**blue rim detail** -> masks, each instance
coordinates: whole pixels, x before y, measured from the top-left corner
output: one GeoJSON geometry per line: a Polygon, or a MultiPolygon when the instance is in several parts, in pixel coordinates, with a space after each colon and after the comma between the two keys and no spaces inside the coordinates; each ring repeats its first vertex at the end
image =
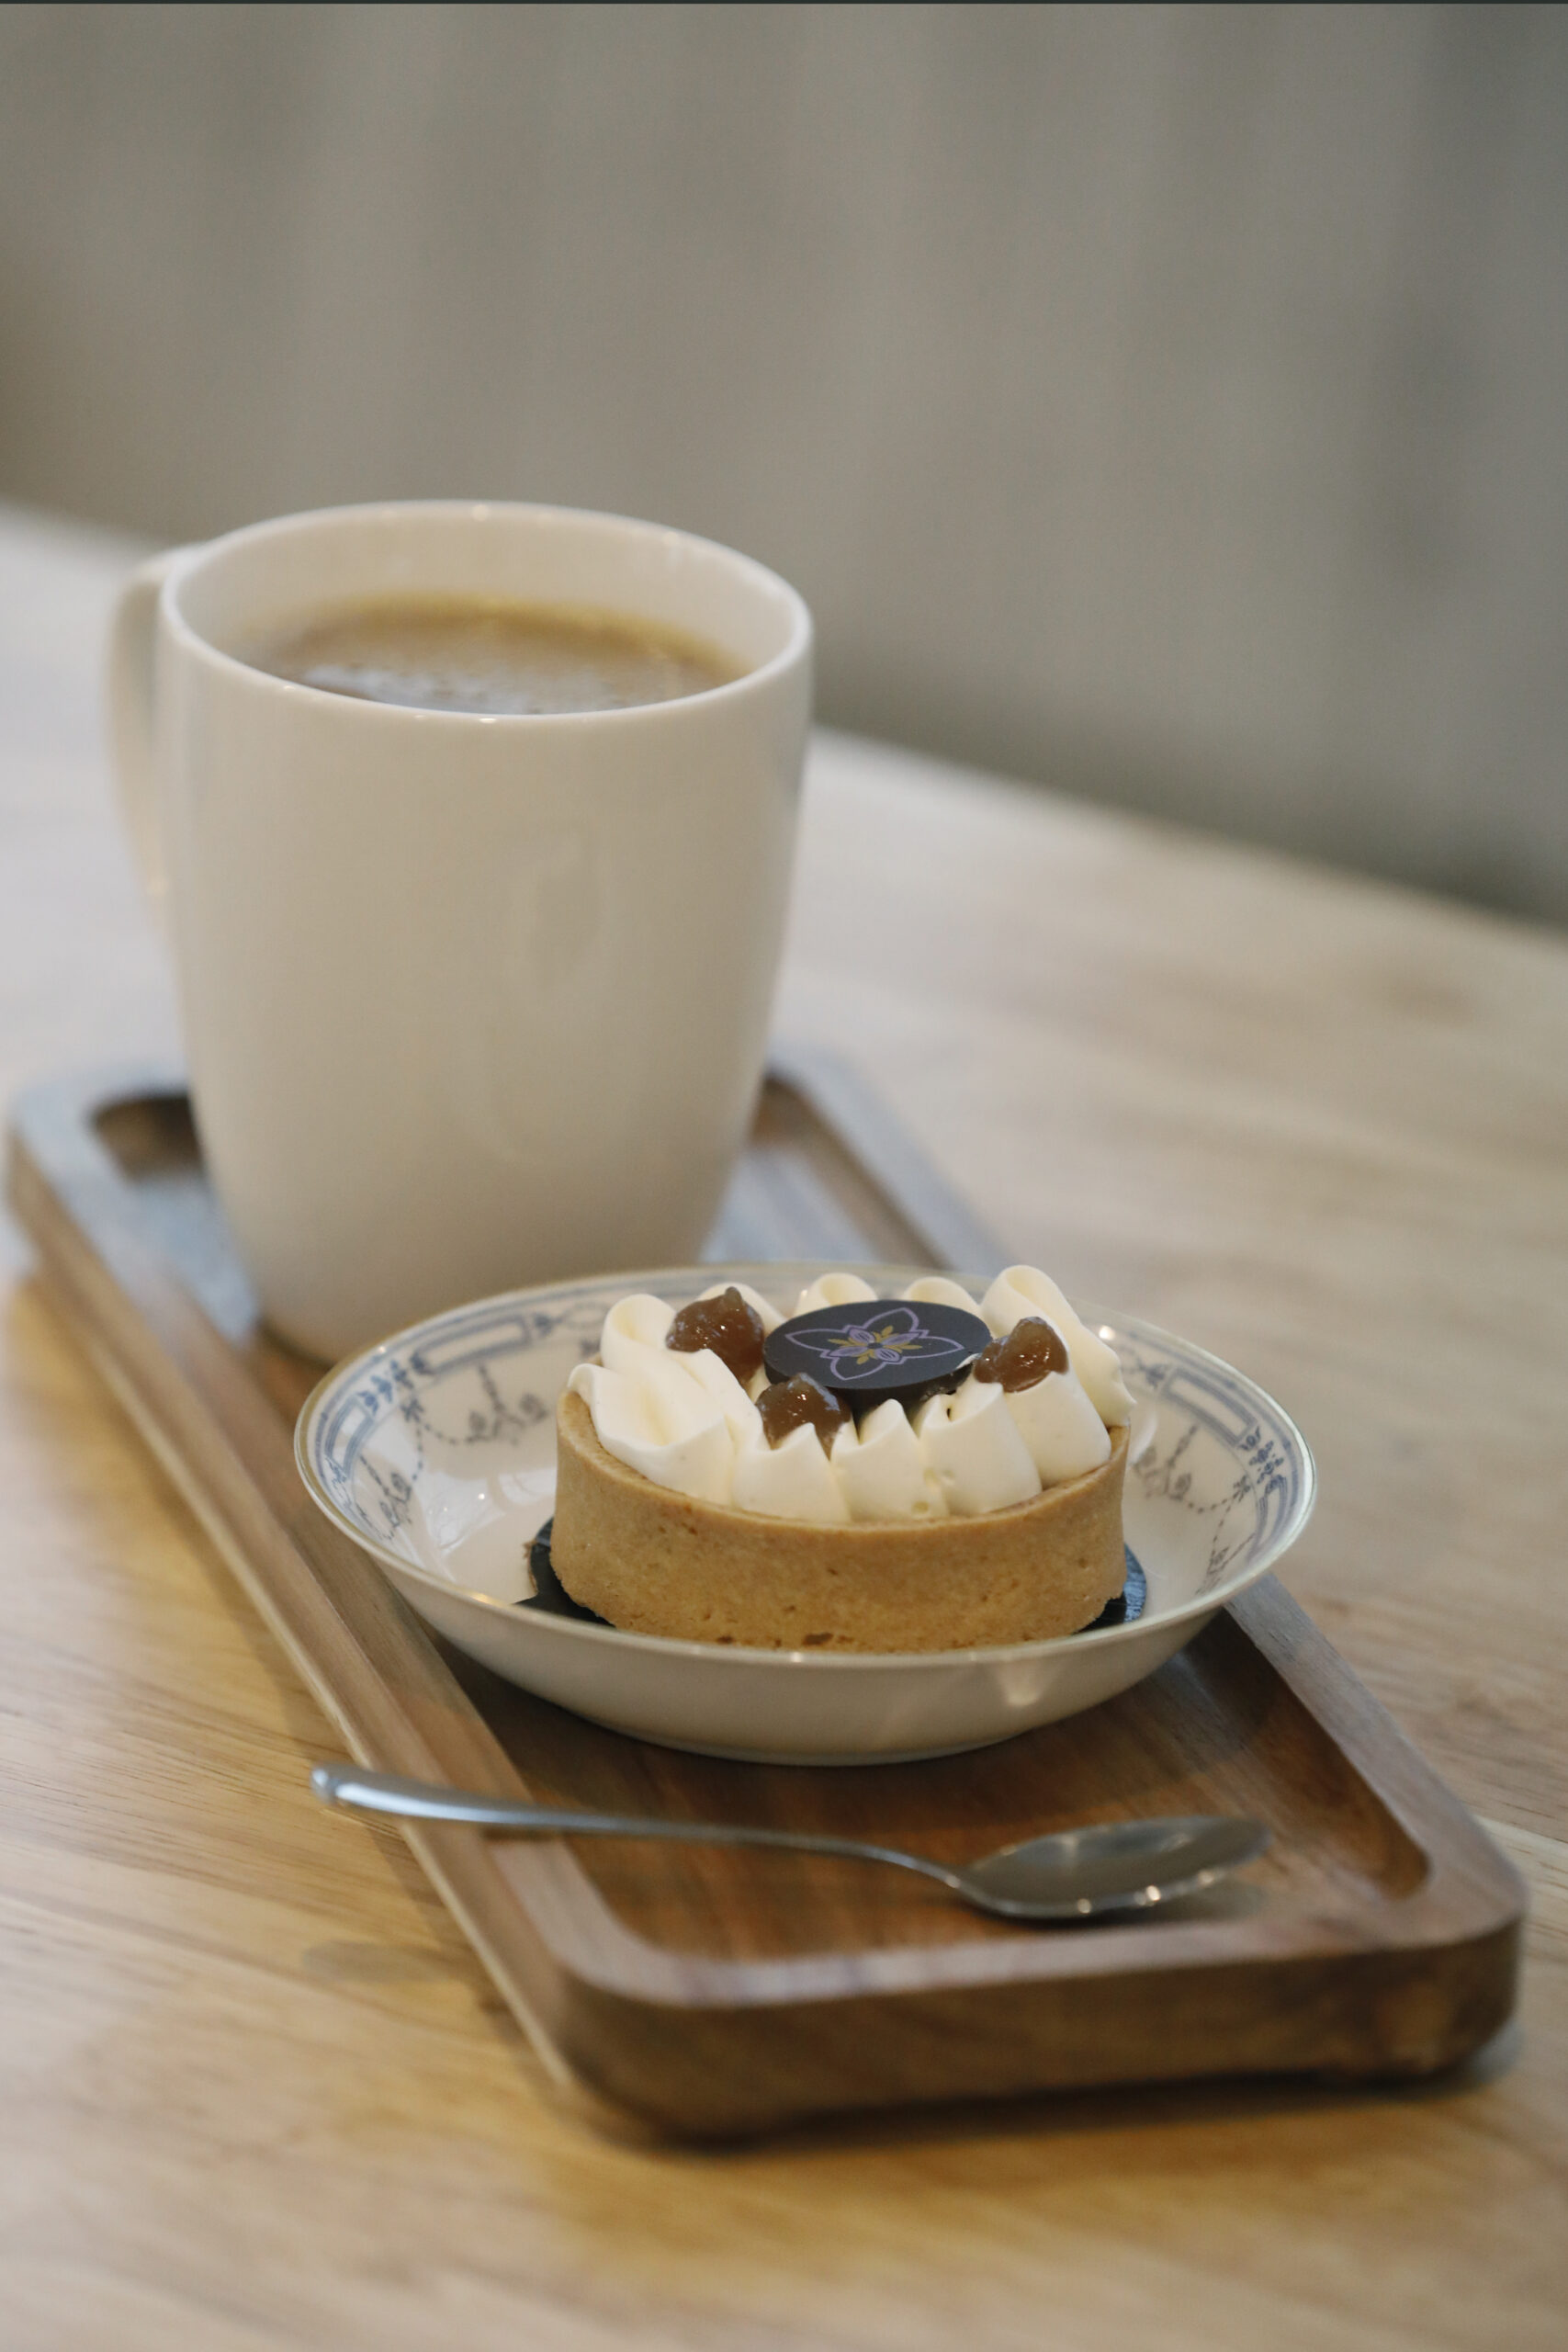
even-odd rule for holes
{"type": "MultiPolygon", "coordinates": [[[[573,1341],[585,1356],[594,1346],[608,1300],[622,1289],[601,1279],[479,1302],[431,1319],[389,1340],[331,1374],[301,1417],[299,1446],[315,1482],[350,1527],[382,1544],[408,1524],[413,1481],[423,1468],[426,1438],[456,1449],[526,1432],[553,1412],[554,1396],[503,1385],[496,1367],[511,1367],[546,1342],[573,1341]],[[365,1465],[374,1502],[356,1480],[371,1436],[396,1416],[412,1442],[409,1473],[365,1465]],[[436,1417],[444,1384],[457,1375],[479,1374],[486,1408],[468,1408],[462,1427],[442,1427],[436,1417]]],[[[1159,1453],[1141,1459],[1128,1472],[1148,1496],[1181,1506],[1191,1482],[1183,1459],[1200,1430],[1244,1465],[1228,1494],[1188,1506],[1211,1519],[1210,1558],[1199,1590],[1209,1592],[1240,1564],[1273,1548],[1282,1532],[1296,1521],[1314,1479],[1310,1456],[1292,1421],[1261,1389],[1199,1348],[1129,1318],[1106,1316],[1134,1395],[1161,1405],[1163,1416],[1187,1425],[1159,1453]]],[[[623,1278],[673,1299],[691,1295],[694,1272],[709,1283],[729,1270],[715,1267],[623,1278]]],[[[733,1270],[743,1279],[767,1271],[755,1266],[733,1270]]]]}

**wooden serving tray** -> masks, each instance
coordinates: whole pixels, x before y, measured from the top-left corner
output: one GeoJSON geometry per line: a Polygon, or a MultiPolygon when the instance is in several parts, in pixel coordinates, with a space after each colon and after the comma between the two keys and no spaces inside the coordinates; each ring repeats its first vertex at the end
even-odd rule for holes
{"type": "MultiPolygon", "coordinates": [[[[554,2076],[604,2119],[681,2134],[734,2135],[840,2109],[1228,2073],[1303,2070],[1339,2076],[1423,2074],[1459,2061],[1505,2022],[1513,2003],[1523,1890],[1509,1866],[1272,1577],[1256,1586],[1155,1677],[1092,1713],[975,1755],[912,1765],[831,1770],[719,1763],[634,1742],[532,1699],[443,1645],[307,1498],[291,1456],[292,1420],[320,1370],[263,1332],[207,1182],[179,1077],[139,1071],[45,1086],[15,1108],[8,1190],[54,1296],[361,1762],[400,1773],[599,1807],[789,1826],[900,1844],[955,1860],[1031,1830],[1147,1814],[1249,1812],[1272,1826],[1274,1849],[1243,1878],[1128,1924],[1040,1930],[986,1921],[903,1873],[804,1856],[617,1842],[507,1839],[457,1825],[408,1827],[410,1841],[554,2076]]],[[[999,1254],[841,1069],[818,1063],[774,1073],[709,1255],[994,1265],[999,1254]]]]}

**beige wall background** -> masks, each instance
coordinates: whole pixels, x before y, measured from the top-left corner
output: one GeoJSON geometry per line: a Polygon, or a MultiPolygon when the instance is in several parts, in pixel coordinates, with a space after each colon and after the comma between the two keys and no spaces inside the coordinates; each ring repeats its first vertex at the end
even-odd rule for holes
{"type": "Polygon", "coordinates": [[[819,616],[823,713],[840,724],[1554,919],[1568,919],[1568,13],[1558,7],[243,6],[0,8],[0,495],[172,538],[304,504],[395,494],[479,493],[586,503],[677,521],[748,548],[795,580],[819,616]]]}

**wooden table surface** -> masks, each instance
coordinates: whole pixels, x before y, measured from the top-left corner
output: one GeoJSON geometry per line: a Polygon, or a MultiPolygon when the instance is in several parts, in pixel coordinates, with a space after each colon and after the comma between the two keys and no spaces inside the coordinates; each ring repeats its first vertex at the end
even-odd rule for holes
{"type": "MultiPolygon", "coordinates": [[[[1520,2020],[1457,2079],[1396,2091],[1222,2085],[878,2120],[734,2151],[666,2151],[599,2140],[561,2109],[396,1832],[331,1818],[307,1794],[306,1765],[335,1747],[313,1702],[46,1306],[15,1231],[4,1234],[0,1897],[0,2340],[9,2351],[492,2346],[946,2352],[946,2347],[1562,2347],[1568,2333],[1568,1745],[1562,1665],[1568,1636],[1568,941],[1433,901],[971,778],[877,747],[826,737],[815,752],[780,1028],[852,1057],[991,1226],[1077,1293],[1134,1309],[1216,1348],[1280,1396],[1318,1451],[1323,1501],[1283,1579],[1525,1871],[1533,1900],[1520,2020]]],[[[114,542],[0,514],[0,1084],[7,1097],[30,1078],[176,1048],[169,981],[120,845],[99,747],[96,680],[106,613],[129,552],[114,542]]]]}

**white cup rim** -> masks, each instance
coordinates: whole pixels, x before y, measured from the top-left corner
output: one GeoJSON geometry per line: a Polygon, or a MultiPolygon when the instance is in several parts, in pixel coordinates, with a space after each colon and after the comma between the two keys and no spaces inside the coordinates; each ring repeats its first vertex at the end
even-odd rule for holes
{"type": "Polygon", "coordinates": [[[173,554],[158,597],[162,623],[186,654],[260,692],[332,709],[344,724],[538,731],[650,724],[672,715],[756,693],[800,663],[813,649],[814,629],[809,609],[797,591],[770,568],[723,543],[682,528],[606,511],[534,502],[449,499],[375,501],[306,510],[246,525],[173,554]],[[436,521],[483,523],[492,516],[518,522],[586,526],[618,530],[644,541],[665,540],[720,560],[752,591],[780,601],[789,618],[788,636],[779,650],[733,679],[663,703],[634,705],[608,710],[488,713],[360,700],[273,674],[224,650],[196,626],[180,606],[181,592],[209,566],[278,539],[412,515],[436,521]]]}

